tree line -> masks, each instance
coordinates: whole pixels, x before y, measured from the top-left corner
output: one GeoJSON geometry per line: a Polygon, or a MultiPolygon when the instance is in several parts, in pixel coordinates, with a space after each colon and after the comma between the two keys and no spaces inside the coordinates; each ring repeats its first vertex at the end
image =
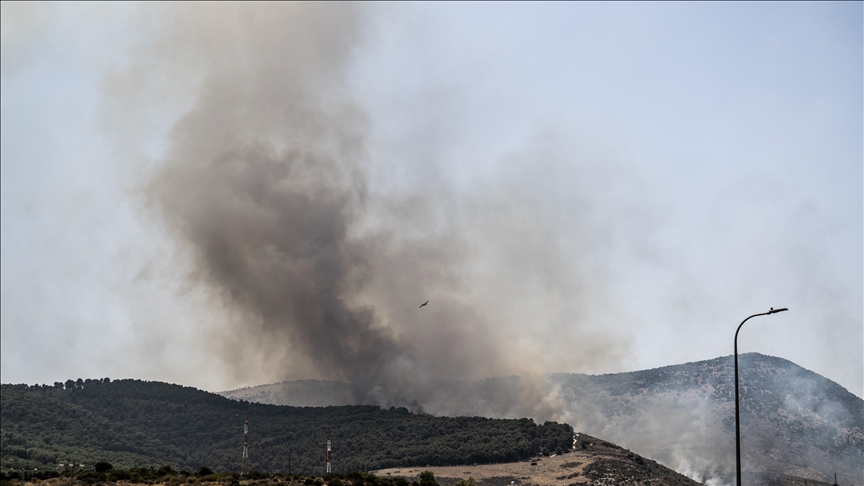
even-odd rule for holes
{"type": "MultiPolygon", "coordinates": [[[[14,486],[13,480],[31,483],[53,478],[66,478],[87,485],[123,482],[130,484],[159,484],[178,485],[182,484],[224,486],[239,486],[242,479],[245,484],[264,484],[273,486],[440,486],[433,473],[427,470],[421,473],[417,479],[413,481],[399,476],[378,476],[369,472],[359,471],[347,474],[342,473],[320,476],[296,474],[268,473],[253,470],[243,475],[236,472],[226,472],[216,473],[207,467],[202,467],[196,472],[175,469],[168,465],[155,468],[146,468],[116,469],[109,463],[103,461],[95,464],[93,469],[78,471],[71,470],[44,472],[34,472],[13,470],[0,472],[0,486],[14,486]]],[[[474,478],[470,477],[466,480],[458,480],[453,486],[477,486],[474,478]]]]}

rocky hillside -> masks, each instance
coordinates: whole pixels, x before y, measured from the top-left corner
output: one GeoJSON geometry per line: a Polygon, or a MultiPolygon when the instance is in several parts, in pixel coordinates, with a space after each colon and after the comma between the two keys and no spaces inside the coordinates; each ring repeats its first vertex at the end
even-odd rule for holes
{"type": "MultiPolygon", "coordinates": [[[[437,384],[432,392],[418,392],[416,399],[426,411],[439,415],[476,415],[496,417],[529,416],[539,420],[552,419],[571,424],[576,430],[605,438],[655,460],[701,482],[714,480],[734,474],[734,385],[732,356],[635,372],[603,375],[553,374],[533,378],[505,377],[470,383],[450,382],[437,384]]],[[[832,480],[836,471],[841,484],[864,484],[864,401],[836,383],[784,359],[751,353],[739,356],[742,409],[742,460],[746,472],[760,476],[789,475],[823,481],[832,480]]],[[[357,404],[370,401],[349,384],[326,382],[290,382],[225,392],[225,396],[268,403],[322,405],[335,398],[357,404]]]]}

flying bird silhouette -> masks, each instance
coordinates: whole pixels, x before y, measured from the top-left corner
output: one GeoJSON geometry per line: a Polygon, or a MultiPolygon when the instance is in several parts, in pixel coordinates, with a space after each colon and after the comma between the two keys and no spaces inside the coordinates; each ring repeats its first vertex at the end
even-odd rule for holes
{"type": "Polygon", "coordinates": [[[418,308],[422,308],[422,307],[427,305],[429,301],[427,299],[427,301],[420,305],[418,308]]]}

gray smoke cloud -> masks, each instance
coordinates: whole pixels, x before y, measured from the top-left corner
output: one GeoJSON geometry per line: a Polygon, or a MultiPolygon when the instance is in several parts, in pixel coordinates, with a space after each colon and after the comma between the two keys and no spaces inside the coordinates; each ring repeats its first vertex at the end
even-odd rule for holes
{"type": "MultiPolygon", "coordinates": [[[[812,5],[611,12],[582,4],[554,4],[544,13],[526,5],[507,8],[467,5],[394,14],[375,4],[138,5],[118,7],[3,3],[3,380],[51,382],[69,377],[117,374],[213,388],[313,377],[355,383],[358,400],[382,405],[410,405],[439,414],[479,414],[571,422],[577,428],[631,447],[652,447],[633,438],[671,429],[679,438],[697,441],[706,433],[696,424],[711,424],[698,396],[666,397],[687,405],[679,417],[617,421],[544,378],[544,371],[600,373],[731,353],[731,334],[741,317],[769,306],[788,306],[793,311],[746,327],[743,348],[792,358],[861,394],[860,27],[792,21],[819,18],[812,5]],[[507,377],[507,407],[464,383],[444,387],[446,380],[507,377]],[[98,88],[102,134],[90,120],[98,88]],[[718,45],[716,32],[736,33],[718,45]],[[790,44],[808,47],[787,57],[790,44]],[[100,137],[107,134],[115,144],[107,150],[100,137]],[[130,203],[128,185],[141,191],[130,203]]],[[[651,454],[695,476],[727,468],[728,437],[700,461],[670,447],[651,454]]],[[[835,20],[857,18],[839,6],[827,7],[835,20]]]]}
{"type": "MultiPolygon", "coordinates": [[[[554,134],[542,134],[525,150],[507,156],[500,174],[466,194],[433,173],[427,155],[389,167],[371,161],[366,145],[371,122],[345,82],[354,51],[366,34],[366,6],[290,4],[260,5],[218,4],[153,8],[160,27],[148,44],[138,46],[137,59],[125,70],[125,77],[143,74],[154,80],[174,79],[188,90],[190,108],[172,127],[164,157],[155,166],[145,193],[179,247],[193,286],[206,288],[222,315],[208,326],[207,339],[237,376],[255,376],[257,381],[303,377],[334,379],[355,382],[366,401],[386,406],[416,403],[417,397],[428,396],[434,380],[538,373],[551,367],[598,370],[619,364],[627,354],[627,339],[589,326],[585,302],[608,319],[620,318],[605,303],[603,255],[609,234],[587,202],[613,174],[590,167],[575,147],[563,146],[554,134]],[[372,190],[370,177],[417,169],[430,177],[418,185],[415,178],[393,190],[372,190]],[[566,179],[586,181],[578,187],[564,187],[556,180],[566,172],[566,179]]],[[[115,96],[130,98],[122,82],[114,82],[115,96]]]]}

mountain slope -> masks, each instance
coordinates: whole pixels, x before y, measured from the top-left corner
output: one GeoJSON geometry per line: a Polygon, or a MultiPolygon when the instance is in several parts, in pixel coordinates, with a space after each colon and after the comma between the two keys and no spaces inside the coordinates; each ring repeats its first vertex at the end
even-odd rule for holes
{"type": "MultiPolygon", "coordinates": [[[[633,372],[601,375],[551,374],[538,378],[505,377],[474,382],[451,382],[438,384],[432,393],[415,397],[428,412],[444,415],[480,415],[490,417],[530,416],[540,419],[550,418],[569,423],[577,430],[613,441],[701,481],[734,473],[734,381],[732,356],[711,360],[633,372]]],[[[864,401],[834,382],[783,359],[754,353],[739,355],[742,408],[742,459],[744,470],[756,473],[790,474],[817,480],[828,480],[836,471],[842,483],[864,484],[864,401]]],[[[271,401],[273,387],[282,389],[283,404],[298,398],[316,404],[314,386],[295,387],[293,383],[271,385],[271,401]]],[[[254,388],[222,393],[252,400],[263,399],[254,388]]],[[[349,384],[331,384],[329,389],[352,390],[349,384]]],[[[354,399],[362,403],[363,396],[354,399]]]]}
{"type": "MultiPolygon", "coordinates": [[[[588,378],[576,375],[552,375],[549,380],[559,387],[569,410],[581,412],[570,423],[584,425],[586,429],[674,466],[679,470],[695,470],[707,475],[714,471],[731,471],[734,467],[734,378],[732,358],[719,358],[714,360],[639,372],[588,378]]],[[[840,473],[846,480],[861,484],[864,461],[864,402],[835,383],[785,360],[756,354],[740,355],[742,461],[746,470],[783,473],[823,480],[834,472],[840,473]]]]}
{"type": "Polygon", "coordinates": [[[262,470],[287,470],[290,455],[293,472],[320,472],[328,429],[332,429],[335,472],[343,472],[404,465],[437,465],[522,460],[538,454],[559,453],[572,448],[573,432],[570,426],[551,423],[537,425],[529,419],[495,420],[479,417],[440,417],[413,414],[404,408],[385,410],[372,406],[307,408],[267,405],[232,400],[196,389],[162,383],[125,380],[110,382],[89,380],[69,388],[2,384],[0,388],[0,460],[2,467],[53,468],[60,462],[71,461],[89,464],[105,460],[119,467],[171,464],[194,471],[204,464],[218,470],[234,470],[238,468],[243,438],[243,419],[249,417],[251,467],[262,470]]]}

